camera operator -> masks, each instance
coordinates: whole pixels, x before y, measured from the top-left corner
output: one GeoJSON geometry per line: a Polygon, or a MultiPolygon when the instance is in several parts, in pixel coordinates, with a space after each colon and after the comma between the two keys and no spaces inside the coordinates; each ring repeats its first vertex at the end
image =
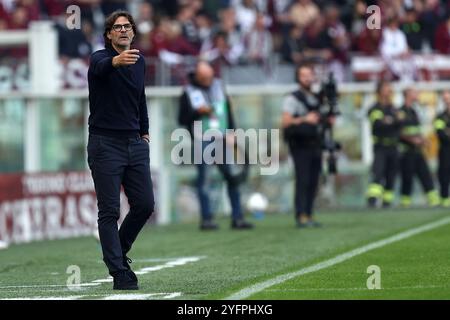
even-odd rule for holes
{"type": "Polygon", "coordinates": [[[313,93],[311,89],[314,81],[314,73],[312,67],[305,65],[301,65],[296,69],[295,78],[299,85],[299,89],[285,97],[282,107],[282,126],[284,130],[284,135],[294,162],[295,172],[295,214],[296,224],[298,228],[311,227],[320,227],[321,225],[313,219],[313,214],[314,200],[317,193],[322,164],[322,151],[324,134],[323,129],[325,127],[331,128],[334,123],[335,119],[334,115],[321,115],[322,99],[322,95],[313,93]]]}

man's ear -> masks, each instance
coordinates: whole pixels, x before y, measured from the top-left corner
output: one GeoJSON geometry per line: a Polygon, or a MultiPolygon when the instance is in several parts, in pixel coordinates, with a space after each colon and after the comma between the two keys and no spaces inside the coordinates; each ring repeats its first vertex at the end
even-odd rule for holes
{"type": "Polygon", "coordinates": [[[107,38],[111,40],[112,38],[110,32],[107,33],[107,38]]]}

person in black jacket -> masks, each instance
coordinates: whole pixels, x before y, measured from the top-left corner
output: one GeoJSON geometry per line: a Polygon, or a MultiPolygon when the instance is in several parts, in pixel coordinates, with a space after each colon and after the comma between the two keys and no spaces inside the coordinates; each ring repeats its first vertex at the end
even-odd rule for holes
{"type": "Polygon", "coordinates": [[[377,206],[379,200],[382,200],[383,207],[389,207],[392,203],[394,199],[394,188],[395,180],[398,170],[398,163],[399,159],[398,148],[402,121],[399,117],[398,110],[392,105],[392,88],[390,83],[386,81],[380,81],[377,86],[377,90],[378,100],[372,108],[368,111],[368,116],[372,126],[372,135],[374,147],[374,160],[372,166],[372,182],[369,186],[367,192],[368,207],[373,207],[377,206]]]}
{"type": "MultiPolygon", "coordinates": [[[[299,89],[285,97],[282,106],[282,125],[287,143],[294,162],[295,176],[295,218],[297,227],[301,228],[306,227],[320,227],[321,225],[313,219],[314,201],[317,193],[322,165],[322,122],[320,111],[322,102],[319,94],[313,93],[311,89],[314,79],[314,73],[310,66],[305,64],[298,67],[295,74],[297,82],[299,83],[299,89]]],[[[327,121],[334,122],[334,117],[330,117],[327,121]]]]}
{"type": "Polygon", "coordinates": [[[154,210],[154,200],[149,161],[149,123],[144,84],[145,59],[137,50],[129,49],[136,32],[136,28],[133,18],[127,11],[113,12],[106,20],[104,35],[105,49],[94,52],[91,56],[88,74],[90,112],[89,119],[88,162],[94,182],[98,203],[98,227],[104,262],[114,280],[113,289],[124,290],[138,289],[138,279],[128,264],[132,261],[126,256],[138,234],[154,210]],[[130,211],[118,230],[117,222],[120,217],[120,193],[122,185],[130,205],[130,211]]]}
{"type": "Polygon", "coordinates": [[[400,136],[400,153],[401,175],[401,198],[400,202],[403,207],[409,207],[411,204],[411,196],[413,188],[413,178],[415,174],[418,177],[426,194],[428,203],[432,207],[438,206],[440,202],[439,196],[437,192],[434,188],[434,184],[432,176],[422,150],[426,141],[422,133],[419,117],[414,107],[418,100],[418,95],[416,89],[409,88],[404,91],[404,104],[399,111],[399,116],[403,121],[400,136]]]}
{"type": "MultiPolygon", "coordinates": [[[[221,137],[225,137],[229,141],[233,140],[234,136],[226,135],[226,129],[235,129],[235,124],[230,99],[225,93],[221,81],[217,78],[215,78],[213,69],[209,63],[200,60],[195,67],[195,71],[190,74],[190,82],[184,89],[179,101],[179,111],[178,120],[179,124],[187,128],[191,134],[192,141],[196,140],[202,146],[198,151],[194,146],[194,153],[201,153],[201,155],[194,156],[194,158],[201,158],[200,163],[196,163],[198,170],[197,188],[201,211],[201,217],[200,230],[214,230],[219,227],[213,220],[213,213],[211,212],[208,193],[207,179],[208,165],[203,157],[204,151],[214,140],[210,141],[202,135],[207,129],[214,129],[220,132],[221,137]],[[197,132],[193,126],[201,126],[203,131],[197,132]]],[[[231,203],[232,211],[232,222],[231,227],[234,229],[249,229],[254,228],[252,224],[244,220],[240,200],[240,195],[237,184],[228,179],[227,183],[228,195],[231,203]]],[[[220,170],[226,179],[230,168],[225,162],[217,164],[220,170]]]]}
{"type": "Polygon", "coordinates": [[[444,111],[438,115],[434,122],[434,127],[436,131],[439,141],[439,157],[438,176],[440,187],[440,192],[441,202],[442,206],[446,207],[450,207],[450,195],[449,191],[450,183],[450,90],[445,90],[442,95],[445,107],[444,111]]]}

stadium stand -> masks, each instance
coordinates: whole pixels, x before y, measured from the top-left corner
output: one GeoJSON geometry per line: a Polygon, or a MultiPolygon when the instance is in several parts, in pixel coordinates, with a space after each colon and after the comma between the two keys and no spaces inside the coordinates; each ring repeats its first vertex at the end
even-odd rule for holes
{"type": "MultiPolygon", "coordinates": [[[[78,0],[73,1],[39,0],[2,0],[0,4],[0,30],[14,30],[27,28],[32,21],[51,19],[58,33],[60,58],[64,66],[72,59],[82,59],[85,63],[90,53],[102,47],[102,18],[116,8],[126,8],[136,16],[139,34],[134,46],[142,51],[148,61],[148,75],[147,80],[149,85],[177,85],[185,83],[183,72],[195,58],[200,57],[213,63],[217,71],[232,74],[234,68],[251,75],[247,78],[259,79],[257,69],[265,69],[266,83],[283,83],[283,77],[267,75],[283,70],[283,66],[308,61],[335,72],[337,79],[345,82],[372,80],[381,78],[396,80],[398,76],[396,59],[401,55],[410,57],[408,65],[414,68],[411,78],[415,80],[448,79],[450,64],[444,55],[450,52],[450,38],[448,30],[450,23],[450,6],[447,1],[429,0],[408,1],[398,0],[393,1],[307,0],[220,0],[212,1],[190,0],[168,1],[149,0],[121,1],[78,0]],[[387,21],[397,17],[396,35],[405,41],[404,52],[388,54],[389,48],[387,44],[390,33],[387,21]],[[65,9],[70,5],[77,5],[81,8],[82,26],[80,30],[67,30],[64,23],[67,16],[65,9]],[[374,4],[380,7],[381,29],[370,29],[364,23],[372,14],[368,7],[374,4]]],[[[23,57],[27,54],[26,48],[15,48],[8,51],[8,56],[23,57]]],[[[234,77],[230,76],[228,80],[233,81],[234,77]]]]}

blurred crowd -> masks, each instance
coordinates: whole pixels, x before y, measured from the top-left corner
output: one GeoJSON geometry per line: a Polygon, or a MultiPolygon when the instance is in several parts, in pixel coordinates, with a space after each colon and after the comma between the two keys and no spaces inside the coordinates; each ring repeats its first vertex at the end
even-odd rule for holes
{"type": "MultiPolygon", "coordinates": [[[[348,65],[354,51],[365,55],[380,55],[386,59],[399,58],[404,60],[413,52],[424,52],[450,53],[450,1],[442,0],[207,0],[0,0],[0,30],[24,29],[33,20],[52,19],[58,31],[60,56],[64,58],[88,58],[91,52],[102,47],[103,24],[105,16],[117,9],[128,9],[136,19],[138,34],[134,45],[147,57],[173,64],[186,60],[186,56],[203,58],[215,65],[267,64],[270,59],[276,56],[280,61],[297,64],[303,62],[323,63],[333,66],[338,71],[348,65]],[[81,8],[82,23],[80,30],[70,30],[66,28],[67,7],[75,4],[81,8]],[[373,4],[380,8],[381,29],[368,29],[367,20],[376,18],[366,9],[373,4]]],[[[391,70],[395,74],[399,72],[393,64],[391,70]]]]}

